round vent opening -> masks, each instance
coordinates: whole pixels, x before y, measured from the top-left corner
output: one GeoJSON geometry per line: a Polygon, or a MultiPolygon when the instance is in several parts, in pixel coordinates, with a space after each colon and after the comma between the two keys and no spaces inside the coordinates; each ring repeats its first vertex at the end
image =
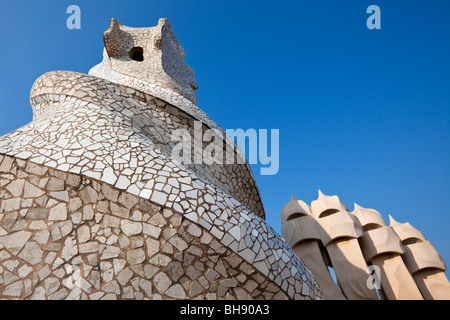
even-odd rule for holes
{"type": "Polygon", "coordinates": [[[143,48],[141,47],[133,47],[129,52],[129,56],[132,60],[140,62],[144,61],[143,48]]]}

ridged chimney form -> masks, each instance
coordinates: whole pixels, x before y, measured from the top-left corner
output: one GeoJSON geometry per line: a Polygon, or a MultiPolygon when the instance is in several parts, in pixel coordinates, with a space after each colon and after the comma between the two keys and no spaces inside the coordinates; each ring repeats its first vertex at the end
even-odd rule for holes
{"type": "Polygon", "coordinates": [[[296,254],[306,265],[314,275],[323,292],[326,299],[337,300],[344,300],[345,296],[341,292],[333,280],[327,268],[329,261],[327,253],[323,249],[323,244],[321,247],[321,240],[326,236],[318,221],[311,213],[311,208],[305,202],[298,200],[292,194],[292,198],[281,211],[282,229],[282,235],[285,240],[293,249],[296,254]]]}
{"type": "Polygon", "coordinates": [[[400,239],[393,229],[387,225],[379,212],[373,209],[367,209],[360,206],[355,203],[355,208],[352,213],[357,217],[364,231],[364,235],[361,242],[362,251],[368,264],[378,266],[381,272],[380,277],[381,285],[383,292],[385,298],[391,300],[423,300],[422,296],[414,280],[405,265],[401,257],[405,252],[400,239]]]}
{"type": "Polygon", "coordinates": [[[446,264],[432,244],[425,238],[423,234],[409,223],[399,223],[390,216],[390,227],[396,232],[403,244],[405,251],[403,259],[409,271],[413,276],[424,298],[428,300],[450,300],[450,284],[444,272],[447,270],[446,264]]]}
{"type": "Polygon", "coordinates": [[[304,261],[324,290],[324,296],[328,299],[348,299],[355,300],[366,299],[415,300],[450,299],[450,285],[444,273],[446,265],[430,242],[426,240],[422,233],[407,223],[400,224],[390,216],[390,227],[377,210],[365,208],[355,203],[353,212],[349,212],[345,204],[341,202],[338,196],[328,196],[319,190],[317,200],[312,201],[311,206],[293,197],[281,211],[282,235],[300,259],[304,261]],[[338,286],[334,284],[327,267],[333,267],[338,286]]]}

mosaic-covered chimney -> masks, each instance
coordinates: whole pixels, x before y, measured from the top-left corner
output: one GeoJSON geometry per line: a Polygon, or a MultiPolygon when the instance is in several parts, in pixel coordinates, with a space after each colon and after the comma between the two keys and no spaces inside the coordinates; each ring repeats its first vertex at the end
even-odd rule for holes
{"type": "Polygon", "coordinates": [[[310,272],[278,234],[264,221],[265,213],[259,191],[249,165],[245,162],[221,165],[182,163],[173,156],[172,132],[185,129],[188,136],[209,129],[217,133],[234,154],[240,155],[239,148],[220,133],[224,131],[196,105],[194,72],[184,61],[184,50],[176,39],[167,20],[162,18],[157,26],[149,28],[129,28],[113,19],[104,36],[104,61],[86,74],[64,71],[49,72],[37,79],[29,93],[34,115],[32,122],[0,138],[0,299],[66,299],[70,300],[159,299],[323,299],[320,288],[310,272]]]}

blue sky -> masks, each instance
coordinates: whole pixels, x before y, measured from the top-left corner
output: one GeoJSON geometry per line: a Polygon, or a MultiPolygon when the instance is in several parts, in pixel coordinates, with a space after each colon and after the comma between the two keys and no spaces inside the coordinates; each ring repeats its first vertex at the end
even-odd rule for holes
{"type": "Polygon", "coordinates": [[[450,210],[447,204],[450,192],[450,19],[450,1],[361,0],[271,1],[194,0],[184,1],[79,1],[47,0],[43,1],[1,1],[0,8],[2,50],[0,54],[0,135],[10,132],[32,120],[32,112],[28,99],[32,84],[43,73],[55,70],[68,70],[86,73],[102,59],[102,35],[112,17],[131,27],[155,26],[160,17],[169,18],[177,37],[187,51],[186,61],[194,68],[200,88],[197,92],[199,106],[216,122],[224,128],[280,129],[280,170],[276,176],[260,176],[258,165],[253,166],[267,214],[267,222],[280,233],[280,211],[292,194],[308,203],[316,199],[319,187],[326,194],[338,194],[352,211],[354,202],[378,210],[387,221],[389,213],[402,223],[408,221],[424,233],[437,249],[446,262],[450,263],[450,210]],[[80,5],[82,15],[81,30],[67,30],[66,25],[66,8],[72,4],[80,5]],[[366,26],[366,9],[373,3],[381,8],[381,30],[368,30],[366,26]]]}

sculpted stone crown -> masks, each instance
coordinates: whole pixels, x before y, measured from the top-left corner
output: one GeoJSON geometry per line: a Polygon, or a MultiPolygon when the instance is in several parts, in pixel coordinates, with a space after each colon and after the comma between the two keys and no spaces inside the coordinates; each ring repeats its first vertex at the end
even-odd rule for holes
{"type": "Polygon", "coordinates": [[[105,78],[114,82],[130,86],[143,91],[152,91],[157,87],[162,90],[169,90],[186,98],[193,103],[198,103],[195,92],[198,88],[193,69],[184,62],[185,51],[174,35],[171,25],[167,19],[160,19],[157,26],[144,28],[130,28],[112,18],[110,25],[103,35],[105,48],[103,62],[90,70],[89,74],[105,78]]]}

